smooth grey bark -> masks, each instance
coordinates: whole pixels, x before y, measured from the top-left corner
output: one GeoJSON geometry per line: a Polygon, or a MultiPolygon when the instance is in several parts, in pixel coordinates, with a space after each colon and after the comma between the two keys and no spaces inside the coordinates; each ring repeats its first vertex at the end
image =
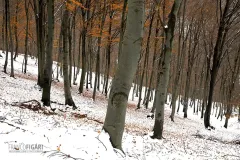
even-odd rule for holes
{"type": "Polygon", "coordinates": [[[68,34],[70,34],[70,24],[69,19],[70,15],[68,9],[66,8],[63,15],[62,23],[62,27],[61,32],[62,32],[63,48],[63,68],[64,86],[65,100],[65,104],[71,106],[73,106],[73,109],[75,109],[77,108],[72,98],[71,92],[70,89],[69,72],[69,67],[68,69],[69,63],[69,53],[68,44],[69,46],[68,38],[68,34]]]}
{"type": "Polygon", "coordinates": [[[122,138],[124,130],[126,111],[128,97],[132,84],[137,67],[138,60],[140,55],[142,39],[143,39],[144,7],[144,0],[129,0],[128,5],[128,9],[126,29],[123,40],[122,51],[115,76],[112,83],[108,104],[107,112],[103,128],[110,136],[110,140],[113,147],[122,150],[122,138]]]}
{"type": "Polygon", "coordinates": [[[47,38],[46,47],[47,45],[46,52],[46,56],[44,62],[45,60],[43,79],[43,84],[42,101],[44,105],[49,106],[50,106],[50,95],[51,91],[52,73],[52,67],[53,61],[52,57],[53,47],[54,27],[54,0],[47,0],[47,13],[48,17],[47,28],[47,38]]]}
{"type": "Polygon", "coordinates": [[[160,81],[156,90],[156,104],[155,119],[153,131],[154,132],[152,138],[162,139],[160,138],[162,138],[164,119],[164,106],[166,98],[168,85],[169,79],[170,65],[172,50],[172,45],[174,34],[175,24],[178,10],[180,6],[180,0],[175,0],[170,13],[168,23],[166,28],[165,26],[165,42],[164,46],[163,59],[161,63],[161,70],[159,79],[160,81]]]}

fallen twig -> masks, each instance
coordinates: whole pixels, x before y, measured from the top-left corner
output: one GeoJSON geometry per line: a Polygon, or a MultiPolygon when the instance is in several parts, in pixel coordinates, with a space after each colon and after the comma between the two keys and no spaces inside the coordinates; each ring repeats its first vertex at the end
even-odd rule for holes
{"type": "Polygon", "coordinates": [[[99,136],[96,136],[98,137],[94,137],[101,143],[102,143],[102,144],[105,148],[107,152],[107,147],[105,145],[99,138],[99,136]]]}
{"type": "Polygon", "coordinates": [[[240,156],[236,155],[233,155],[228,154],[221,156],[224,157],[235,157],[240,158],[240,156]]]}
{"type": "Polygon", "coordinates": [[[77,158],[73,157],[69,154],[64,153],[60,151],[54,150],[50,150],[52,151],[46,151],[42,152],[42,154],[46,154],[51,153],[46,157],[50,158],[56,156],[63,157],[61,158],[66,159],[81,160],[85,160],[81,158],[77,158]]]}
{"type": "Polygon", "coordinates": [[[55,115],[57,114],[53,111],[55,110],[50,109],[52,110],[49,110],[45,107],[41,106],[41,103],[38,101],[34,99],[32,100],[21,102],[14,102],[10,105],[15,106],[16,106],[23,109],[28,109],[34,111],[41,111],[44,113],[42,114],[49,115],[55,115]]]}
{"type": "Polygon", "coordinates": [[[7,132],[1,132],[0,134],[8,134],[15,131],[16,129],[16,128],[12,130],[7,132]]]}

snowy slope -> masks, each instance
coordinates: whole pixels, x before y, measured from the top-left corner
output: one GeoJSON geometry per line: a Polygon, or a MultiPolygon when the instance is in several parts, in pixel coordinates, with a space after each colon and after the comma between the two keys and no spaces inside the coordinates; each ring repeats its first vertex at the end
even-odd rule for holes
{"type": "MultiPolygon", "coordinates": [[[[64,98],[63,83],[53,83],[51,99],[59,104],[53,103],[51,107],[60,109],[64,111],[56,110],[57,115],[46,115],[26,109],[22,109],[16,106],[10,105],[14,102],[21,102],[34,99],[40,102],[41,98],[41,92],[36,85],[37,73],[37,67],[34,59],[29,59],[29,64],[27,74],[23,75],[21,71],[23,56],[19,56],[16,62],[14,62],[16,79],[12,78],[0,71],[0,153],[1,159],[5,160],[22,159],[37,159],[42,160],[47,159],[60,160],[65,158],[74,159],[82,159],[89,160],[93,159],[110,160],[121,159],[134,160],[141,159],[145,160],[172,159],[240,159],[240,145],[233,143],[240,140],[240,125],[235,117],[230,119],[228,129],[223,128],[224,121],[217,120],[212,116],[212,125],[216,127],[216,130],[210,131],[206,130],[203,125],[203,121],[197,115],[193,115],[193,110],[189,108],[189,119],[183,119],[183,113],[177,114],[174,123],[170,121],[169,116],[171,112],[169,106],[166,104],[166,114],[164,128],[164,140],[152,140],[150,137],[154,120],[145,118],[149,110],[141,109],[136,112],[134,107],[129,107],[127,111],[126,124],[123,141],[123,146],[126,156],[123,156],[120,151],[114,151],[110,144],[108,135],[101,130],[106,112],[107,100],[99,92],[96,103],[91,100],[91,90],[85,92],[80,96],[77,92],[77,86],[73,86],[72,90],[73,98],[79,110],[74,111],[70,108],[65,111],[64,98]],[[9,153],[9,146],[22,143],[27,144],[42,144],[44,150],[48,153],[37,152],[39,153],[9,153]],[[72,114],[87,114],[86,118],[77,118],[72,114]]],[[[4,58],[0,58],[0,69],[1,71],[4,63],[4,58]]],[[[137,104],[137,102],[129,102],[132,104],[137,104]]]]}

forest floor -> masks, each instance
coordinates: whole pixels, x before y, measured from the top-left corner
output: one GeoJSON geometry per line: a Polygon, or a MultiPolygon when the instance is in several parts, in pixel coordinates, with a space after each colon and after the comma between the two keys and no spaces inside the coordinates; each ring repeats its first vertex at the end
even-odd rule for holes
{"type": "MultiPolygon", "coordinates": [[[[192,108],[189,107],[188,114],[188,118],[184,119],[181,111],[175,117],[175,122],[171,122],[169,116],[171,112],[169,105],[165,105],[164,139],[160,140],[151,139],[152,129],[154,122],[151,118],[146,118],[151,109],[143,109],[135,110],[137,102],[137,98],[133,101],[129,101],[126,118],[126,125],[123,138],[123,148],[125,156],[120,151],[113,149],[109,141],[109,136],[102,129],[107,107],[107,99],[100,93],[97,94],[97,100],[94,102],[91,98],[92,88],[79,95],[77,86],[72,86],[72,95],[78,109],[73,111],[70,106],[64,106],[64,94],[62,82],[53,82],[51,93],[52,102],[51,109],[57,109],[53,112],[49,107],[43,107],[41,103],[41,91],[36,84],[37,74],[37,67],[34,59],[29,58],[27,74],[22,73],[22,64],[23,56],[19,56],[14,64],[15,66],[15,78],[12,78],[7,74],[0,72],[0,147],[1,159],[5,160],[22,159],[28,160],[29,159],[41,160],[50,159],[54,160],[69,159],[75,160],[80,159],[88,160],[99,159],[104,160],[108,159],[113,160],[154,160],[173,159],[177,160],[194,159],[205,160],[214,159],[240,159],[240,123],[237,122],[237,117],[230,118],[228,130],[224,128],[224,117],[222,121],[215,119],[215,112],[211,117],[211,122],[215,129],[210,131],[204,128],[203,121],[200,117],[200,112],[198,115],[194,114],[192,108]],[[38,144],[44,148],[36,149],[35,144],[38,144]],[[29,150],[29,145],[33,147],[29,150]]],[[[4,57],[4,53],[2,58],[0,58],[0,70],[3,71],[4,57]]],[[[181,105],[180,111],[183,109],[181,105]]]]}

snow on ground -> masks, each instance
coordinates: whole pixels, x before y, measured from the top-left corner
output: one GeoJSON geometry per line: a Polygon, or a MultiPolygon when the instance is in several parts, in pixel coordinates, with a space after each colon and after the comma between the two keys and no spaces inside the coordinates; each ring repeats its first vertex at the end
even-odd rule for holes
{"type": "MultiPolygon", "coordinates": [[[[145,117],[151,110],[142,109],[135,111],[136,102],[137,98],[130,102],[126,118],[126,125],[123,140],[123,149],[126,155],[122,155],[120,151],[114,150],[111,146],[108,135],[102,131],[102,127],[106,111],[107,100],[98,92],[97,102],[93,102],[91,98],[91,90],[85,92],[80,96],[77,92],[77,86],[72,86],[72,96],[79,109],[74,111],[70,108],[63,112],[58,109],[65,110],[64,99],[63,84],[54,82],[51,93],[52,101],[58,102],[52,104],[52,108],[58,108],[55,115],[46,115],[26,109],[22,109],[16,106],[10,105],[14,102],[21,102],[34,99],[40,102],[41,98],[41,92],[36,85],[37,73],[37,67],[34,59],[29,59],[29,63],[28,70],[26,75],[22,74],[21,71],[23,56],[19,56],[14,64],[16,78],[12,78],[0,71],[0,153],[1,159],[7,160],[20,159],[30,159],[43,160],[47,159],[60,160],[65,158],[91,160],[91,159],[112,160],[119,159],[134,160],[143,159],[141,160],[184,159],[240,159],[240,145],[232,143],[240,140],[240,125],[235,117],[230,119],[228,129],[223,128],[224,121],[217,120],[214,116],[211,117],[212,121],[212,125],[217,128],[211,131],[204,129],[203,121],[198,117],[201,115],[192,115],[192,108],[189,108],[188,118],[184,120],[182,113],[176,114],[174,123],[170,121],[169,116],[171,112],[169,106],[166,104],[166,114],[164,128],[164,139],[160,140],[154,140],[150,138],[154,121],[145,117]],[[9,152],[9,147],[16,145],[23,144],[38,144],[43,145],[43,149],[46,153],[41,152],[33,153],[13,153],[9,152]],[[72,115],[77,114],[87,115],[87,117],[80,118],[72,115]]],[[[4,54],[1,53],[3,56],[0,60],[0,70],[3,70],[4,54]]]]}

